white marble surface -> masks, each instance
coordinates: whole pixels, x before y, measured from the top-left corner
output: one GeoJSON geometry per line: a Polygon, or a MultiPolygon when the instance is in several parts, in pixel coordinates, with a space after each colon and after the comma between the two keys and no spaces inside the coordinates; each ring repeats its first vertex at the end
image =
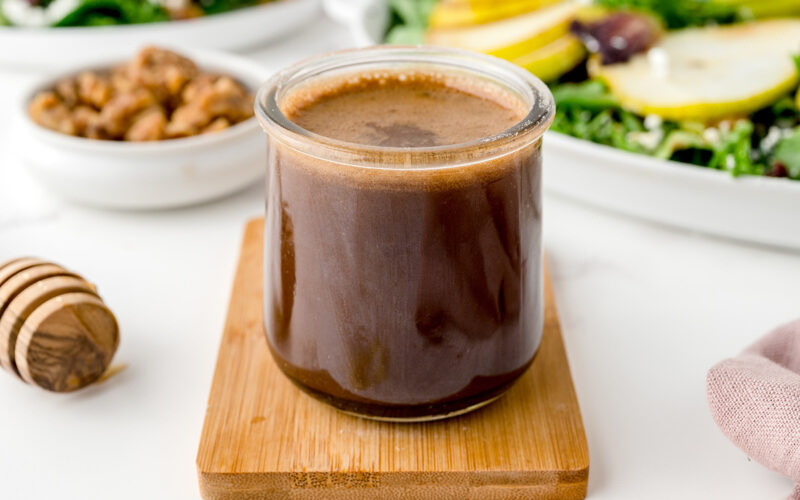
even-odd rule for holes
{"type": "MultiPolygon", "coordinates": [[[[101,212],[63,204],[39,190],[14,157],[14,121],[10,118],[31,75],[0,73],[0,260],[30,253],[63,263],[95,281],[122,324],[122,342],[116,360],[129,367],[110,381],[73,395],[53,395],[29,387],[0,373],[0,498],[12,500],[198,499],[194,459],[244,221],[262,212],[263,192],[259,186],[224,200],[189,209],[148,213],[101,212]]],[[[734,354],[766,330],[800,315],[800,254],[748,246],[618,217],[549,196],[546,200],[546,241],[566,343],[589,440],[591,463],[589,499],[778,499],[789,493],[790,482],[749,460],[717,431],[706,407],[704,378],[706,370],[716,361],[734,354]]],[[[291,39],[252,54],[275,69],[306,55],[350,45],[348,33],[322,18],[291,39]]]]}

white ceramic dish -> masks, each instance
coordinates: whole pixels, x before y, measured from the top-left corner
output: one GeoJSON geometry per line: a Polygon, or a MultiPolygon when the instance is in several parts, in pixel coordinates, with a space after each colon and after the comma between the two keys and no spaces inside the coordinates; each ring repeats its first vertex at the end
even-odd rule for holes
{"type": "MultiPolygon", "coordinates": [[[[741,240],[782,247],[800,249],[800,181],[762,177],[733,178],[728,173],[635,154],[550,132],[544,138],[545,160],[544,189],[610,210],[675,226],[741,240]]],[[[347,23],[361,45],[379,44],[386,27],[387,13],[384,0],[327,0],[326,8],[336,18],[347,23]]]]}
{"type": "Polygon", "coordinates": [[[147,24],[99,27],[31,28],[0,27],[0,65],[36,69],[44,68],[51,70],[80,64],[89,56],[93,58],[123,58],[148,43],[220,50],[236,50],[248,48],[280,37],[295,30],[312,18],[319,10],[320,0],[279,0],[275,2],[189,20],[147,24]]]}
{"type": "MultiPolygon", "coordinates": [[[[179,207],[218,198],[244,188],[262,178],[266,163],[266,138],[254,117],[223,131],[195,137],[144,143],[113,142],[68,136],[37,125],[28,117],[26,106],[37,90],[51,87],[60,77],[76,73],[79,68],[50,78],[36,84],[20,107],[20,120],[24,125],[18,150],[30,172],[50,191],[68,200],[97,207],[117,209],[153,209],[179,207]]],[[[231,75],[254,91],[271,73],[261,66],[246,59],[216,52],[175,49],[194,60],[201,68],[231,75]]],[[[120,59],[88,65],[82,68],[106,68],[120,59]]]]}
{"type": "Polygon", "coordinates": [[[800,181],[765,177],[733,177],[728,173],[676,162],[662,160],[623,151],[550,132],[544,137],[544,185],[548,190],[615,211],[679,227],[756,243],[800,249],[800,181]]]}

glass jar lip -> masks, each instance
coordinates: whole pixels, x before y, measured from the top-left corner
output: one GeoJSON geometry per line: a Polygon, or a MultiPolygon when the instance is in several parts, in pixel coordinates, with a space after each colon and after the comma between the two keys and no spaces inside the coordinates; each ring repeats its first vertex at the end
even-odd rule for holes
{"type": "MultiPolygon", "coordinates": [[[[528,71],[508,61],[491,56],[460,49],[426,46],[377,45],[372,47],[348,49],[312,57],[299,62],[275,74],[259,88],[255,101],[256,117],[265,131],[306,152],[304,146],[312,146],[361,159],[366,155],[411,155],[415,156],[467,154],[488,146],[500,148],[523,140],[528,144],[540,138],[549,127],[555,114],[555,103],[549,88],[538,78],[528,71]],[[278,93],[295,78],[322,76],[326,73],[351,66],[370,64],[415,63],[448,66],[478,74],[482,73],[504,83],[504,78],[513,78],[533,94],[531,108],[523,119],[511,127],[499,133],[468,142],[436,146],[412,147],[382,146],[368,145],[335,139],[312,132],[294,123],[285,116],[278,105],[278,93]]],[[[486,159],[511,152],[507,150],[500,154],[487,154],[486,159]]]]}

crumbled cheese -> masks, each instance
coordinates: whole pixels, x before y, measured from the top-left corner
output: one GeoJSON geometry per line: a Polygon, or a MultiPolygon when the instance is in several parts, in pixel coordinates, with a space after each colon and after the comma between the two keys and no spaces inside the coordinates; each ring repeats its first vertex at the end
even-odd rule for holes
{"type": "Polygon", "coordinates": [[[759,145],[760,150],[765,153],[769,153],[777,144],[780,140],[793,134],[793,128],[782,128],[774,125],[769,128],[768,132],[759,145]]]}
{"type": "Polygon", "coordinates": [[[666,78],[669,74],[669,66],[670,62],[668,53],[660,47],[654,47],[647,51],[647,57],[652,74],[659,78],[666,78]]]}
{"type": "Polygon", "coordinates": [[[650,151],[655,150],[661,142],[664,136],[663,129],[657,129],[646,132],[629,132],[626,137],[631,141],[639,144],[650,151]]]}
{"type": "Polygon", "coordinates": [[[736,163],[735,158],[732,154],[728,154],[725,158],[725,165],[726,169],[731,170],[735,169],[736,163]]]}
{"type": "Polygon", "coordinates": [[[1,0],[0,5],[4,15],[13,25],[27,27],[44,27],[52,25],[63,19],[66,15],[74,11],[80,5],[80,0],[55,0],[46,7],[34,6],[30,4],[27,0],[1,0]]]}
{"type": "Polygon", "coordinates": [[[644,119],[644,125],[646,129],[650,130],[654,130],[660,128],[664,122],[660,116],[653,114],[648,114],[644,119]]]}
{"type": "Polygon", "coordinates": [[[712,127],[707,127],[703,132],[703,139],[708,143],[712,145],[716,145],[720,143],[722,136],[719,129],[712,127]]]}

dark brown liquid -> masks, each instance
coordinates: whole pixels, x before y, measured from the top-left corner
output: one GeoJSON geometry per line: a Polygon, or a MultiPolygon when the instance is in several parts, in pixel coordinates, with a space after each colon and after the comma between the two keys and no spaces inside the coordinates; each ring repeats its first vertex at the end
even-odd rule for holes
{"type": "Polygon", "coordinates": [[[446,85],[425,75],[406,75],[404,80],[364,78],[355,82],[316,90],[313,100],[307,98],[288,111],[288,118],[305,129],[324,136],[357,144],[396,147],[427,147],[465,143],[498,134],[518,123],[526,115],[519,102],[511,101],[512,97],[500,93],[500,89],[494,88],[496,95],[489,96],[490,90],[482,94],[472,92],[446,85]],[[499,102],[490,98],[508,100],[512,102],[499,102]]]}
{"type": "MultiPolygon", "coordinates": [[[[340,408],[373,416],[403,418],[443,415],[470,407],[502,393],[531,363],[541,336],[542,308],[541,281],[540,153],[538,142],[503,156],[465,166],[428,171],[398,164],[370,170],[318,159],[273,140],[270,144],[270,167],[266,235],[265,317],[270,348],[283,371],[304,389],[340,408]]],[[[413,147],[461,143],[497,134],[519,122],[527,111],[518,100],[482,84],[468,85],[417,74],[325,83],[290,96],[280,108],[289,119],[314,133],[359,144],[413,147]]]]}

